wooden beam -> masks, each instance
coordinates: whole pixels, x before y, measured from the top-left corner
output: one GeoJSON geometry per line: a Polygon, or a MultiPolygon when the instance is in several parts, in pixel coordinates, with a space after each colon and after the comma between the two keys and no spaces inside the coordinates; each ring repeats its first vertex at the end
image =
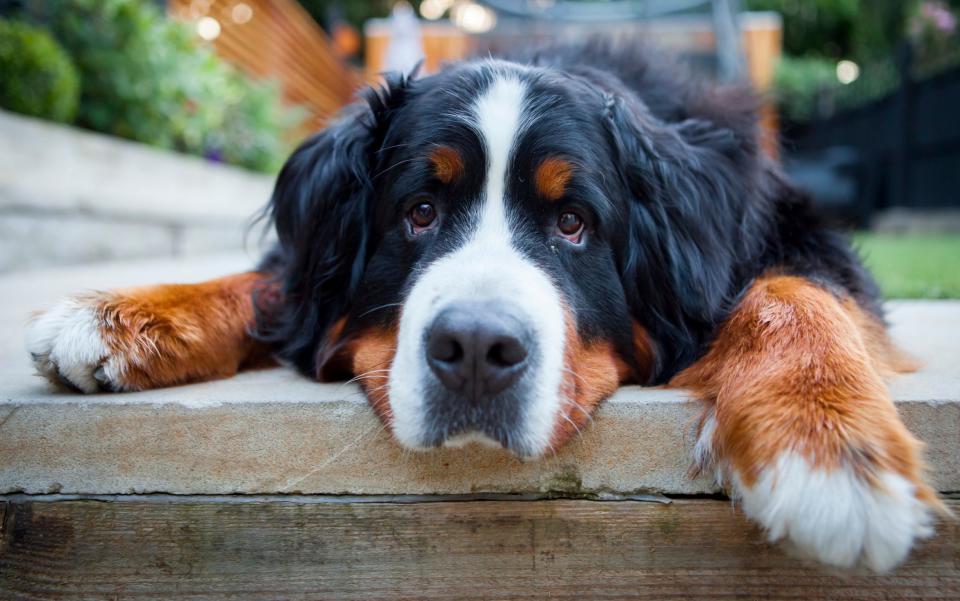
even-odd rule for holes
{"type": "MultiPolygon", "coordinates": [[[[482,501],[403,504],[369,503],[237,502],[226,497],[212,503],[185,498],[172,501],[10,501],[0,536],[0,599],[507,599],[762,599],[960,599],[960,530],[956,522],[940,523],[936,539],[922,543],[906,564],[890,575],[839,573],[800,562],[763,542],[762,534],[724,500],[676,500],[671,504],[631,502],[553,501],[482,501]]],[[[948,501],[956,512],[960,501],[948,501]]]]}

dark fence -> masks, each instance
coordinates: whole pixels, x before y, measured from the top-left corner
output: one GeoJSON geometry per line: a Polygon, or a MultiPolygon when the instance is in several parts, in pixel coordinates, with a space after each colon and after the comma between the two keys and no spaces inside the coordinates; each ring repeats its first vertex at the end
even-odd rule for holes
{"type": "MultiPolygon", "coordinates": [[[[876,210],[891,207],[938,209],[960,207],[960,66],[919,81],[904,76],[898,90],[893,94],[861,107],[843,112],[825,120],[786,129],[784,139],[788,170],[799,168],[801,181],[811,165],[826,166],[853,183],[851,198],[839,202],[840,212],[862,223],[876,210]]],[[[817,199],[830,205],[831,188],[839,179],[822,176],[813,180],[811,187],[817,199]]],[[[904,73],[910,72],[908,59],[903,61],[904,73]]]]}

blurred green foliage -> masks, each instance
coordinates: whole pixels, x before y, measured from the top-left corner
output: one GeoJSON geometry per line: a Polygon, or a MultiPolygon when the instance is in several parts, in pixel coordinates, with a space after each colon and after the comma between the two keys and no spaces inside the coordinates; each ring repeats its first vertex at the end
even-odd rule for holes
{"type": "Polygon", "coordinates": [[[66,52],[44,29],[19,22],[0,19],[0,102],[0,107],[24,114],[61,122],[71,122],[76,116],[80,86],[77,71],[66,52]]]}
{"type": "Polygon", "coordinates": [[[930,26],[926,21],[930,12],[956,12],[960,5],[960,0],[786,0],[745,0],[744,6],[752,10],[773,10],[782,14],[784,29],[784,57],[778,66],[774,84],[774,91],[784,117],[789,121],[802,122],[867,103],[896,89],[900,80],[897,63],[899,54],[906,43],[911,43],[914,50],[913,76],[922,76],[960,61],[960,42],[955,31],[945,32],[930,26]],[[859,65],[859,76],[851,85],[841,85],[836,76],[837,60],[852,60],[859,65]]]}
{"type": "Polygon", "coordinates": [[[276,171],[285,156],[284,132],[295,124],[281,106],[279,89],[273,84],[252,81],[218,58],[209,47],[202,45],[188,26],[168,19],[155,5],[145,0],[37,0],[30,5],[30,15],[46,24],[73,58],[81,74],[82,88],[78,125],[164,148],[210,157],[264,172],[276,171]]]}
{"type": "Polygon", "coordinates": [[[776,70],[774,82],[774,92],[781,114],[786,120],[796,123],[801,123],[830,115],[837,111],[855,107],[893,92],[899,84],[900,77],[895,60],[891,57],[860,65],[862,75],[852,83],[845,85],[837,81],[837,60],[814,56],[795,57],[786,55],[781,58],[776,70]]]}
{"type": "Polygon", "coordinates": [[[818,56],[835,59],[845,58],[860,61],[875,59],[891,52],[903,38],[906,23],[917,2],[910,0],[745,0],[744,7],[753,10],[771,10],[782,14],[784,27],[784,52],[792,56],[818,56]]]}
{"type": "Polygon", "coordinates": [[[836,61],[819,57],[795,57],[786,55],[781,58],[775,74],[774,89],[781,114],[790,121],[799,122],[809,121],[826,111],[826,107],[821,106],[839,86],[836,76],[835,67],[836,61]]]}

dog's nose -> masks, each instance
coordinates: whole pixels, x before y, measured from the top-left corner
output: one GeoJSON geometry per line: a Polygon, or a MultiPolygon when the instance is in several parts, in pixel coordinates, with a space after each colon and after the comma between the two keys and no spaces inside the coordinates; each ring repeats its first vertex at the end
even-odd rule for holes
{"type": "Polygon", "coordinates": [[[426,359],[432,371],[446,388],[473,401],[502,392],[515,383],[526,369],[532,336],[522,319],[501,303],[463,302],[444,309],[435,318],[426,334],[426,359]]]}

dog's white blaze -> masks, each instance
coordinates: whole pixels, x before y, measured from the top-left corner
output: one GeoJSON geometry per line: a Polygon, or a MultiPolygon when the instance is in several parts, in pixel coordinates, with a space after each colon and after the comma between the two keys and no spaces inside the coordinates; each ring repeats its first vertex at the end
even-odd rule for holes
{"type": "Polygon", "coordinates": [[[518,78],[501,74],[474,105],[474,112],[469,121],[484,141],[488,166],[484,193],[475,230],[467,236],[460,248],[431,264],[413,287],[405,303],[401,318],[397,352],[391,370],[389,385],[394,434],[399,441],[414,448],[421,446],[425,428],[424,385],[429,376],[423,350],[423,333],[433,317],[450,304],[462,300],[494,300],[509,303],[524,314],[538,345],[538,353],[533,362],[535,373],[529,374],[531,398],[525,399],[524,422],[519,425],[519,444],[526,454],[539,454],[547,448],[561,403],[558,395],[563,372],[564,318],[559,294],[549,277],[514,248],[505,195],[506,181],[513,149],[519,134],[523,129],[525,86],[518,78]]]}
{"type": "Polygon", "coordinates": [[[482,207],[481,220],[472,240],[472,245],[490,248],[510,247],[511,235],[504,198],[507,171],[515,140],[520,131],[525,90],[519,79],[509,78],[495,81],[488,92],[476,104],[476,126],[485,142],[488,167],[485,183],[485,197],[482,207]]]}
{"type": "Polygon", "coordinates": [[[915,496],[915,486],[899,474],[887,471],[878,474],[878,488],[864,481],[849,467],[843,466],[829,470],[812,466],[806,459],[794,452],[783,452],[774,463],[763,470],[757,482],[751,487],[745,486],[737,473],[731,474],[734,491],[747,515],[764,526],[771,541],[786,539],[796,549],[825,563],[842,567],[849,567],[861,564],[879,572],[887,571],[905,559],[915,540],[930,536],[932,531],[930,510],[915,496]]]}

